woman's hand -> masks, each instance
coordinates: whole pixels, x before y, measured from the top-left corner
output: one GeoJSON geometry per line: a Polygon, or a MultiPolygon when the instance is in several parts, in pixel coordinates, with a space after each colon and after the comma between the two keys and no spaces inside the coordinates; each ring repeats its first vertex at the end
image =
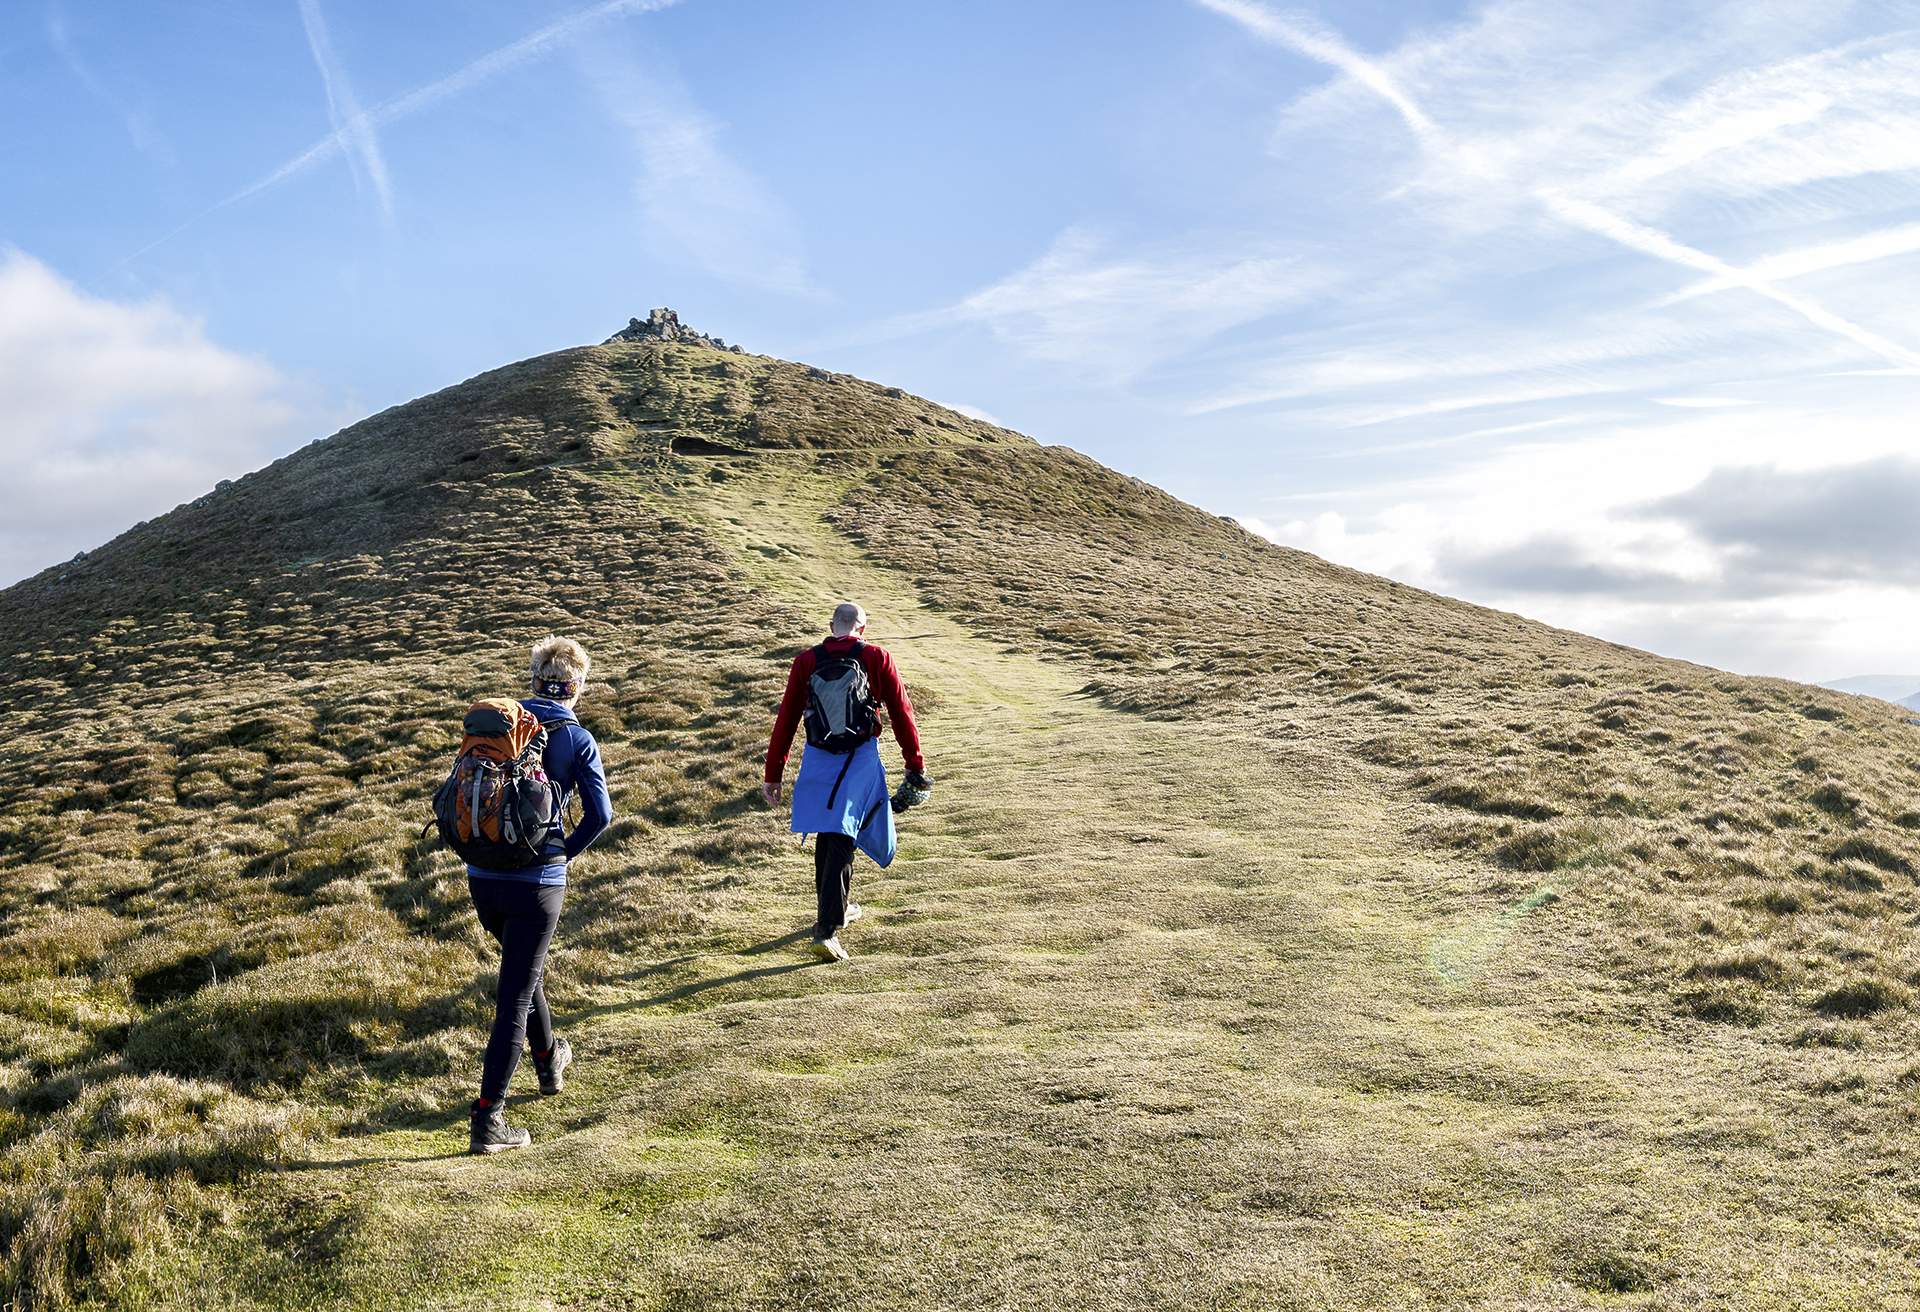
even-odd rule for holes
{"type": "Polygon", "coordinates": [[[781,796],[781,783],[772,781],[762,783],[762,796],[769,808],[776,808],[780,804],[781,796]]]}

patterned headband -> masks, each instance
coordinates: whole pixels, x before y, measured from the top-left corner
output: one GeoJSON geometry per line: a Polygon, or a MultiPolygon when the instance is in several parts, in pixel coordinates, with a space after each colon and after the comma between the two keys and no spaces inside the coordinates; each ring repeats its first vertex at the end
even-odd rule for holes
{"type": "Polygon", "coordinates": [[[542,696],[555,699],[565,699],[576,695],[580,686],[576,680],[537,679],[536,683],[538,690],[542,696]]]}

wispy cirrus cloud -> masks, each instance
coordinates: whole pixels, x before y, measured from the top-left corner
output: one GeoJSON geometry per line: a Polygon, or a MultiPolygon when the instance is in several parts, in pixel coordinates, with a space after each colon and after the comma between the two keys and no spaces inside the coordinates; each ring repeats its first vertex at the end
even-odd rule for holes
{"type": "Polygon", "coordinates": [[[1102,386],[1129,382],[1174,359],[1202,351],[1221,334],[1323,299],[1351,281],[1350,272],[1310,249],[1238,233],[1212,233],[1161,243],[1127,244],[1089,224],[1061,230],[1044,252],[1027,264],[945,306],[897,315],[855,332],[815,341],[811,349],[828,350],[910,337],[958,327],[982,328],[1032,361],[1068,369],[1076,379],[1102,386]]]}
{"type": "MultiPolygon", "coordinates": [[[[1198,4],[1234,20],[1259,38],[1340,70],[1388,104],[1434,161],[1454,175],[1453,185],[1473,189],[1523,187],[1527,195],[1559,221],[1658,260],[1707,274],[1777,303],[1821,329],[1842,336],[1891,364],[1910,367],[1920,362],[1920,353],[1855,323],[1804,296],[1780,288],[1752,268],[1741,269],[1661,231],[1560,186],[1524,183],[1493,153],[1442,128],[1402,87],[1388,70],[1325,32],[1285,18],[1253,0],[1194,0],[1198,4]]],[[[1696,131],[1694,139],[1676,152],[1680,163],[1690,163],[1776,131],[1786,123],[1817,116],[1816,109],[1804,115],[1773,116],[1735,131],[1696,131]]]]}
{"type": "Polygon", "coordinates": [[[123,91],[98,74],[81,52],[78,41],[72,33],[65,6],[56,3],[49,6],[45,16],[45,26],[48,42],[66,69],[99,102],[120,119],[130,141],[138,151],[160,165],[171,166],[175,160],[172,146],[147,113],[128,102],[123,91]]]}
{"type": "MultiPolygon", "coordinates": [[[[1878,262],[1920,252],[1920,223],[1908,223],[1835,241],[1778,252],[1748,264],[1745,271],[1768,282],[1777,282],[1835,269],[1878,262]]],[[[1740,282],[1715,276],[1682,288],[1660,302],[1664,305],[1737,288],[1740,282]]]]}
{"type": "Polygon", "coordinates": [[[624,128],[638,169],[633,186],[640,238],[673,258],[689,259],[708,274],[730,282],[792,296],[819,296],[809,276],[798,224],[786,206],[726,148],[724,125],[698,106],[692,93],[663,58],[642,58],[602,48],[582,52],[582,63],[609,119],[624,128]]]}
{"type": "MultiPolygon", "coordinates": [[[[1813,676],[1920,658],[1920,593],[1912,568],[1910,470],[1892,465],[1908,448],[1920,315],[1903,291],[1920,250],[1911,186],[1920,168],[1920,21],[1920,9],[1810,3],[1587,7],[1564,0],[1493,0],[1459,23],[1417,32],[1379,53],[1353,50],[1323,24],[1247,0],[1193,0],[1268,44],[1314,61],[1339,75],[1286,99],[1273,140],[1276,170],[1304,159],[1378,179],[1355,227],[1420,227],[1461,273],[1439,296],[1416,288],[1385,307],[1299,327],[1222,366],[1192,390],[1187,413],[1212,422],[1264,416],[1343,458],[1339,488],[1280,492],[1254,508],[1316,503],[1315,514],[1254,517],[1273,538],[1424,585],[1732,667],[1813,676]]],[[[1395,285],[1396,268],[1356,249],[1354,283],[1395,285]]]]}
{"type": "Polygon", "coordinates": [[[1267,243],[1217,237],[1145,248],[1123,248],[1091,228],[1078,227],[1062,232],[1041,257],[932,317],[936,321],[978,323],[1039,360],[1068,365],[1101,378],[1124,379],[1228,330],[1324,295],[1344,277],[1326,262],[1267,243]]]}

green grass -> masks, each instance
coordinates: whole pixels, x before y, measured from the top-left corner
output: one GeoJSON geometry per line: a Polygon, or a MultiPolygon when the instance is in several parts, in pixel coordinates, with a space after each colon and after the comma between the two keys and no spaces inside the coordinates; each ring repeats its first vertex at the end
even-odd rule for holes
{"type": "Polygon", "coordinates": [[[6,749],[17,787],[0,804],[0,1229],[18,1306],[776,1308],[830,1301],[865,1307],[1910,1307],[1920,1295],[1905,1248],[1920,1219],[1914,1176],[1913,796],[1920,777],[1911,730],[1867,703],[1667,662],[1368,578],[1271,546],[1080,458],[841,375],[700,349],[609,346],[531,360],[377,417],[0,597],[0,631],[19,674],[0,699],[27,727],[6,749]],[[466,700],[514,687],[527,640],[552,628],[580,633],[597,658],[582,717],[603,742],[622,819],[575,873],[549,979],[557,1015],[582,1056],[566,1097],[515,1103],[536,1151],[469,1160],[460,1134],[486,1024],[492,960],[452,860],[416,837],[466,700]],[[813,967],[794,939],[811,910],[809,859],[751,799],[785,660],[843,594],[864,600],[922,706],[938,789],[886,873],[861,865],[852,964],[813,967]]]}

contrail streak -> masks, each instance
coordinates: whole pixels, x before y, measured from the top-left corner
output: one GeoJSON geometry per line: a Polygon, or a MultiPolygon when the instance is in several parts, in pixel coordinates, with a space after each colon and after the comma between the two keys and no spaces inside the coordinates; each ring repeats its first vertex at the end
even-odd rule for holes
{"type": "Polygon", "coordinates": [[[1333,34],[1304,17],[1280,15],[1248,0],[1195,0],[1199,5],[1234,20],[1271,44],[1285,46],[1309,58],[1340,70],[1387,101],[1424,145],[1442,140],[1444,135],[1430,117],[1394,83],[1386,71],[1351,48],[1333,34]]]}
{"type": "MultiPolygon", "coordinates": [[[[1771,281],[1794,278],[1817,272],[1892,258],[1920,251],[1920,224],[1907,224],[1839,242],[1767,256],[1746,267],[1749,274],[1771,281]]],[[[1735,284],[1716,278],[1693,284],[1656,302],[1662,306],[1728,289],[1735,284]]]]}
{"type": "MultiPolygon", "coordinates": [[[[1528,193],[1563,222],[1637,252],[1688,269],[1709,273],[1726,285],[1741,287],[1780,305],[1814,325],[1842,337],[1892,363],[1908,368],[1920,363],[1919,354],[1851,322],[1804,297],[1782,290],[1752,270],[1743,270],[1682,243],[1664,233],[1615,214],[1599,206],[1546,188],[1528,193]]],[[[1258,37],[1346,73],[1392,106],[1425,150],[1444,157],[1476,178],[1492,180],[1467,151],[1454,141],[1396,84],[1384,68],[1305,20],[1283,17],[1252,0],[1194,0],[1196,4],[1232,19],[1258,37]]]]}
{"type": "Polygon", "coordinates": [[[351,149],[350,158],[356,158],[365,170],[373,186],[383,214],[391,220],[393,208],[390,181],[373,124],[361,110],[352,88],[335,58],[330,38],[318,0],[299,0],[300,12],[311,52],[322,80],[335,139],[351,149]]]}
{"type": "Polygon", "coordinates": [[[1920,365],[1920,354],[1848,321],[1817,304],[1764,280],[1750,269],[1743,270],[1658,231],[1609,212],[1594,204],[1543,190],[1536,195],[1549,210],[1568,224],[1607,238],[1623,246],[1714,277],[1727,285],[1740,287],[1779,304],[1816,325],[1845,338],[1893,363],[1911,367],[1920,365]]]}
{"type": "Polygon", "coordinates": [[[254,182],[220,200],[118,262],[119,268],[160,246],[212,214],[258,194],[322,162],[342,154],[348,144],[348,133],[364,123],[367,130],[401,119],[539,57],[590,26],[613,17],[658,11],[678,4],[681,0],[605,0],[554,22],[473,61],[445,77],[387,101],[355,117],[254,182]]]}

